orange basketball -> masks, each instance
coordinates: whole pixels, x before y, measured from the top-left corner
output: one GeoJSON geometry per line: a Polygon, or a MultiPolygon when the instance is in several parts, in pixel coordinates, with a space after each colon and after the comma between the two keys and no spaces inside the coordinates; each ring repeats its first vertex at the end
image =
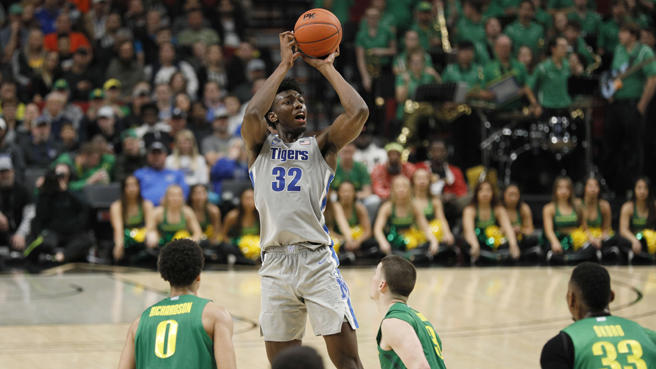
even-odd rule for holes
{"type": "Polygon", "coordinates": [[[317,8],[304,12],[298,19],[294,28],[294,34],[297,44],[301,51],[307,55],[314,57],[324,57],[337,50],[342,38],[342,31],[341,24],[337,17],[331,12],[325,9],[317,8]]]}

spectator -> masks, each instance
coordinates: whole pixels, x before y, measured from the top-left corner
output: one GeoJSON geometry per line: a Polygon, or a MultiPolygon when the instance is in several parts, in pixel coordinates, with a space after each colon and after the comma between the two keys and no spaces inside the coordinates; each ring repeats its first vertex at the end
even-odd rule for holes
{"type": "Polygon", "coordinates": [[[419,40],[419,44],[423,50],[429,51],[433,51],[441,48],[442,44],[441,34],[435,18],[432,13],[432,6],[430,2],[424,1],[419,1],[415,7],[415,11],[414,22],[411,29],[417,33],[419,40]]]}
{"type": "Polygon", "coordinates": [[[84,34],[72,30],[71,20],[69,14],[65,12],[61,12],[57,17],[55,25],[55,30],[51,32],[47,32],[44,28],[44,33],[46,33],[44,40],[44,46],[49,51],[65,52],[74,53],[78,48],[83,47],[91,48],[91,46],[88,40],[84,34]],[[69,43],[69,49],[59,49],[59,39],[62,36],[68,37],[69,43]]]}
{"type": "Polygon", "coordinates": [[[96,42],[102,39],[105,34],[107,20],[109,15],[110,5],[107,0],[92,0],[92,7],[84,16],[86,33],[96,42]]]}
{"type": "Polygon", "coordinates": [[[417,31],[413,30],[407,30],[404,36],[404,45],[405,47],[403,51],[395,56],[393,63],[393,71],[395,75],[398,75],[408,71],[408,60],[409,54],[417,50],[421,51],[423,53],[426,67],[433,67],[432,59],[429,53],[423,48],[419,42],[419,37],[417,31]]]}
{"type": "Polygon", "coordinates": [[[207,187],[201,184],[197,184],[192,186],[191,185],[188,206],[193,210],[202,232],[204,236],[204,241],[200,244],[206,247],[218,245],[223,239],[222,231],[221,214],[220,210],[216,205],[212,204],[208,201],[208,194],[207,187]]]}
{"type": "Polygon", "coordinates": [[[80,140],[79,142],[77,132],[71,122],[66,121],[61,125],[59,140],[61,143],[62,152],[73,153],[71,152],[76,152],[79,148],[80,140]]]}
{"type": "Polygon", "coordinates": [[[60,13],[60,6],[58,0],[44,0],[42,6],[35,11],[35,17],[38,21],[44,34],[48,34],[54,32],[56,28],[55,25],[57,19],[60,13]]]}
{"type": "Polygon", "coordinates": [[[219,43],[220,39],[216,31],[208,27],[204,27],[203,11],[199,8],[188,10],[187,17],[188,27],[180,32],[178,36],[178,41],[180,45],[189,47],[197,42],[202,42],[208,45],[219,43]]]}
{"type": "Polygon", "coordinates": [[[156,207],[153,214],[154,221],[148,223],[146,242],[146,246],[150,248],[161,247],[165,245],[174,239],[179,238],[190,238],[197,242],[202,238],[202,231],[193,211],[189,206],[185,205],[185,196],[181,187],[177,185],[173,184],[166,189],[161,206],[156,207]]]}
{"type": "Polygon", "coordinates": [[[568,13],[568,21],[577,21],[581,26],[582,36],[585,37],[589,35],[592,36],[596,36],[600,29],[602,22],[601,16],[596,12],[588,8],[588,0],[574,0],[574,8],[568,13]]]}
{"type": "Polygon", "coordinates": [[[173,96],[168,82],[166,83],[157,84],[155,88],[155,100],[156,106],[158,110],[158,114],[157,118],[162,121],[168,120],[171,116],[171,113],[173,109],[173,96]]]}
{"type": "Polygon", "coordinates": [[[134,264],[148,257],[145,247],[145,235],[148,222],[154,221],[154,208],[152,203],[142,197],[139,182],[134,176],[130,175],[121,180],[121,197],[110,205],[110,219],[113,231],[113,238],[114,242],[113,253],[113,257],[115,262],[126,260],[128,264],[134,264]]]}
{"type": "Polygon", "coordinates": [[[19,143],[23,139],[30,134],[31,127],[34,125],[40,114],[38,106],[34,103],[28,103],[25,108],[25,116],[23,120],[21,125],[17,127],[17,138],[19,143]]]}
{"type": "Polygon", "coordinates": [[[115,180],[122,181],[126,178],[131,175],[137,170],[145,165],[146,161],[144,155],[142,154],[141,147],[142,142],[134,129],[128,129],[122,132],[122,151],[117,157],[114,169],[114,176],[115,180]]]}
{"type": "Polygon", "coordinates": [[[26,257],[34,262],[47,260],[57,262],[85,261],[87,253],[93,242],[93,238],[89,232],[88,224],[89,216],[89,208],[82,198],[69,190],[70,168],[66,164],[60,163],[47,173],[40,189],[36,205],[36,213],[31,225],[31,235],[29,239],[29,244],[24,253],[26,257]]]}
{"type": "Polygon", "coordinates": [[[43,34],[40,29],[35,28],[30,30],[26,42],[23,47],[14,52],[11,62],[13,75],[21,90],[29,94],[33,89],[33,80],[37,79],[45,62],[46,56],[46,52],[43,45],[43,34]]]}
{"type": "MultiPolygon", "coordinates": [[[[222,86],[226,86],[228,81],[224,56],[221,46],[218,44],[214,44],[207,47],[207,53],[204,59],[204,63],[198,74],[200,84],[202,84],[206,90],[208,82],[215,82],[218,90],[222,86]]],[[[205,93],[202,97],[207,98],[206,94],[208,93],[204,89],[205,93]]]]}
{"type": "Polygon", "coordinates": [[[187,86],[188,82],[185,77],[183,73],[178,70],[171,75],[169,83],[171,90],[173,96],[176,96],[181,93],[185,93],[187,90],[187,86]]]}
{"type": "Polygon", "coordinates": [[[501,23],[498,18],[494,17],[486,18],[485,25],[485,43],[477,45],[479,48],[476,49],[476,56],[479,63],[484,59],[491,60],[495,58],[494,50],[493,50],[495,41],[502,33],[501,23]],[[478,53],[485,53],[485,56],[483,58],[479,57],[478,53]]]}
{"type": "Polygon", "coordinates": [[[524,65],[529,76],[530,77],[533,73],[536,65],[533,54],[530,48],[526,46],[519,47],[517,54],[517,59],[520,63],[524,65]]]}
{"type": "Polygon", "coordinates": [[[37,168],[46,169],[60,153],[62,149],[60,143],[55,140],[51,133],[51,125],[49,121],[44,119],[37,119],[35,123],[31,125],[29,135],[24,138],[20,144],[20,148],[25,161],[25,165],[29,168],[37,168]]]}
{"type": "Polygon", "coordinates": [[[386,254],[400,254],[410,259],[420,255],[435,255],[438,251],[438,242],[431,231],[422,210],[413,202],[410,181],[407,177],[400,175],[392,179],[390,195],[389,200],[383,203],[377,214],[374,226],[374,235],[382,252],[386,254]],[[412,238],[404,236],[413,231],[418,231],[423,237],[418,235],[412,238]]]}
{"type": "Polygon", "coordinates": [[[224,107],[216,112],[212,123],[213,133],[205,137],[202,142],[202,152],[209,166],[212,167],[218,160],[227,155],[231,139],[235,137],[229,132],[228,114],[224,107]]]}
{"type": "Polygon", "coordinates": [[[375,143],[371,134],[364,132],[354,140],[357,149],[354,155],[354,160],[365,164],[369,173],[371,173],[377,165],[384,164],[387,160],[387,155],[386,151],[375,143]]]}
{"type": "Polygon", "coordinates": [[[21,150],[18,145],[12,142],[7,142],[6,140],[8,129],[7,125],[4,119],[0,117],[0,154],[5,155],[10,157],[12,163],[12,167],[15,171],[16,175],[20,181],[23,177],[25,168],[24,158],[23,158],[21,150]]]}
{"type": "Polygon", "coordinates": [[[35,207],[28,189],[23,185],[16,182],[16,178],[11,159],[7,156],[0,156],[0,244],[5,245],[10,245],[12,249],[22,251],[26,245],[26,240],[30,232],[31,222],[35,214],[35,207]]]}
{"type": "Polygon", "coordinates": [[[85,46],[77,48],[73,55],[73,63],[69,71],[68,71],[62,76],[71,88],[69,99],[73,101],[86,101],[93,87],[101,82],[97,78],[97,73],[89,68],[93,57],[91,49],[85,46]]]}
{"type": "MultiPolygon", "coordinates": [[[[175,137],[177,134],[179,132],[186,128],[187,122],[187,114],[182,110],[176,107],[171,111],[171,117],[168,122],[169,126],[169,130],[168,133],[171,137],[175,137]]],[[[148,136],[143,139],[148,143],[148,136]]]]}
{"type": "Polygon", "coordinates": [[[118,46],[118,53],[117,57],[113,58],[108,67],[106,74],[107,78],[114,78],[121,81],[121,94],[123,98],[128,98],[132,93],[137,83],[146,79],[146,77],[143,66],[136,60],[132,41],[124,40],[118,46]]]}
{"type": "Polygon", "coordinates": [[[114,113],[118,118],[122,118],[129,114],[129,107],[125,105],[123,100],[121,96],[121,92],[122,82],[115,78],[110,78],[103,84],[103,88],[105,96],[105,105],[109,105],[113,109],[114,113]]]}
{"type": "Polygon", "coordinates": [[[202,142],[204,138],[212,135],[212,126],[210,122],[206,120],[207,114],[207,110],[204,105],[201,101],[194,101],[191,105],[191,110],[189,116],[187,125],[193,133],[195,137],[197,142],[202,142]]]}
{"type": "Polygon", "coordinates": [[[167,42],[160,45],[159,58],[157,62],[147,67],[146,68],[146,74],[151,77],[152,83],[156,85],[164,83],[169,83],[173,74],[178,71],[182,72],[187,81],[187,93],[191,96],[196,96],[198,89],[198,80],[194,70],[189,63],[176,59],[176,53],[173,43],[167,42]]]}
{"type": "Polygon", "coordinates": [[[157,140],[163,142],[167,148],[170,148],[173,140],[169,133],[171,127],[166,123],[158,120],[157,107],[154,103],[147,103],[142,107],[141,116],[143,124],[136,129],[137,135],[144,140],[145,147],[148,147],[151,142],[157,140]]]}
{"type": "MultiPolygon", "coordinates": [[[[149,82],[141,81],[136,84],[131,93],[131,100],[129,106],[130,113],[123,120],[126,127],[137,127],[143,123],[141,119],[142,107],[151,102],[151,92],[149,82]]],[[[155,117],[157,116],[157,112],[155,110],[155,117]]]]}
{"type": "Polygon", "coordinates": [[[522,0],[519,6],[518,13],[518,17],[516,21],[505,28],[504,33],[508,35],[513,42],[514,50],[516,51],[522,46],[528,46],[533,51],[534,55],[538,55],[540,51],[541,47],[544,43],[544,28],[539,24],[533,21],[535,14],[535,7],[531,0],[522,0]]]}
{"type": "Polygon", "coordinates": [[[581,56],[583,60],[581,60],[585,66],[591,65],[595,60],[595,55],[593,55],[592,48],[586,44],[585,40],[581,35],[581,26],[579,22],[575,20],[572,20],[567,23],[567,27],[564,35],[567,40],[572,52],[577,54],[581,56]]]}
{"type": "Polygon", "coordinates": [[[0,30],[0,56],[4,51],[4,61],[8,61],[20,47],[20,45],[25,45],[28,38],[28,26],[24,20],[23,14],[24,10],[20,3],[14,3],[9,8],[9,20],[5,23],[0,21],[0,25],[7,25],[0,30]]]}
{"type": "Polygon", "coordinates": [[[25,105],[20,100],[18,95],[17,84],[12,80],[5,80],[0,82],[0,115],[4,114],[3,113],[3,107],[8,103],[13,103],[16,107],[16,119],[23,120],[25,111],[25,105]]]}
{"type": "Polygon", "coordinates": [[[16,102],[11,102],[5,102],[1,104],[3,109],[1,117],[3,118],[7,127],[7,132],[4,139],[6,143],[15,143],[17,135],[17,130],[21,123],[17,119],[17,113],[18,107],[16,102]]]}
{"type": "Polygon", "coordinates": [[[373,191],[380,199],[387,200],[390,195],[392,181],[395,176],[402,175],[408,178],[411,178],[414,167],[411,163],[405,162],[402,158],[403,145],[393,142],[385,145],[385,150],[387,153],[387,162],[377,165],[372,172],[371,176],[373,191]]]}
{"type": "Polygon", "coordinates": [[[239,204],[237,208],[231,210],[226,214],[223,231],[224,240],[229,243],[225,245],[225,253],[228,254],[228,263],[231,264],[235,261],[246,262],[243,258],[242,255],[251,260],[256,260],[260,255],[260,251],[259,242],[246,245],[246,239],[254,237],[259,241],[260,230],[259,215],[254,203],[254,193],[252,188],[246,188],[239,196],[239,204]]]}
{"type": "Polygon", "coordinates": [[[96,53],[98,56],[98,62],[104,69],[107,68],[108,64],[111,60],[118,52],[117,44],[118,46],[121,41],[127,40],[132,41],[132,33],[129,29],[122,28],[122,19],[120,14],[114,12],[109,15],[105,24],[105,30],[102,38],[96,41],[96,53]]]}
{"type": "Polygon", "coordinates": [[[468,244],[472,265],[481,257],[488,261],[497,261],[509,258],[518,260],[520,256],[520,250],[507,214],[505,208],[500,204],[491,183],[486,180],[478,183],[475,189],[471,204],[464,208],[462,216],[463,235],[468,244]],[[508,249],[509,255],[499,255],[499,251],[508,249]]]}
{"type": "Polygon", "coordinates": [[[111,175],[113,172],[115,161],[114,155],[108,154],[103,152],[103,148],[99,145],[91,142],[86,142],[81,147],[77,154],[71,153],[65,153],[59,156],[55,161],[56,164],[64,163],[74,171],[70,183],[66,186],[72,191],[81,191],[86,185],[101,184],[106,184],[112,181],[111,175]]]}
{"type": "Polygon", "coordinates": [[[222,91],[218,82],[212,81],[208,81],[204,86],[203,101],[207,109],[207,120],[212,121],[218,109],[223,109],[225,112],[225,106],[223,102],[223,95],[225,95],[225,91],[222,91]]]}
{"type": "Polygon", "coordinates": [[[426,165],[430,170],[433,177],[431,180],[431,193],[436,196],[440,195],[444,203],[464,200],[467,193],[467,186],[461,169],[453,165],[448,162],[448,151],[445,142],[441,140],[437,140],[432,142],[428,153],[429,159],[426,165]]]}
{"type": "Polygon", "coordinates": [[[185,176],[185,181],[188,186],[193,186],[197,184],[206,185],[209,180],[209,175],[207,166],[204,157],[200,155],[198,149],[193,133],[186,129],[178,132],[175,137],[175,144],[172,154],[167,157],[165,167],[169,169],[182,171],[185,176]]]}
{"type": "Polygon", "coordinates": [[[368,8],[365,14],[367,27],[359,30],[356,36],[356,55],[357,65],[364,89],[370,95],[368,104],[372,103],[372,94],[380,93],[382,86],[378,86],[383,80],[385,75],[391,71],[392,56],[396,55],[396,43],[395,38],[391,31],[380,24],[380,13],[378,9],[372,8],[368,8]]]}
{"type": "Polygon", "coordinates": [[[212,166],[210,174],[210,180],[212,184],[212,188],[214,192],[220,195],[222,192],[222,182],[225,180],[248,180],[249,176],[248,171],[248,161],[247,152],[241,138],[233,138],[230,142],[227,156],[220,159],[212,166]]]}
{"type": "Polygon", "coordinates": [[[246,70],[247,65],[250,60],[254,59],[257,52],[253,47],[252,44],[246,41],[242,41],[229,62],[227,68],[228,81],[227,88],[228,91],[233,91],[241,84],[247,81],[246,70]]]}
{"type": "Polygon", "coordinates": [[[214,21],[215,21],[214,28],[218,30],[220,38],[224,46],[232,50],[238,47],[241,41],[245,39],[245,32],[247,29],[247,20],[241,5],[240,2],[233,0],[218,0],[218,17],[213,17],[214,21]]]}
{"type": "Polygon", "coordinates": [[[626,5],[624,0],[615,0],[612,2],[611,13],[611,18],[601,24],[597,41],[598,52],[600,55],[613,54],[619,42],[618,36],[621,25],[629,21],[626,5]]]}
{"type": "Polygon", "coordinates": [[[395,89],[397,104],[397,111],[396,118],[401,121],[404,116],[404,112],[405,102],[409,99],[413,99],[417,88],[422,85],[440,82],[440,77],[434,69],[426,65],[425,60],[425,52],[422,50],[415,50],[408,54],[407,58],[408,70],[396,76],[395,89]]]}
{"type": "Polygon", "coordinates": [[[86,138],[91,138],[97,135],[101,135],[109,144],[113,152],[118,153],[121,151],[121,137],[122,127],[121,122],[117,120],[114,109],[111,107],[106,105],[98,109],[96,122],[90,122],[90,124],[87,128],[86,138]]]}
{"type": "Polygon", "coordinates": [[[355,144],[351,143],[343,147],[340,151],[334,178],[331,187],[333,190],[337,190],[340,186],[342,182],[349,182],[354,186],[356,193],[356,199],[360,200],[364,200],[372,195],[371,179],[366,167],[363,163],[354,160],[356,149],[355,144]]]}
{"type": "Polygon", "coordinates": [[[55,137],[59,137],[59,132],[64,121],[72,122],[74,126],[79,127],[82,116],[81,110],[78,107],[67,104],[66,95],[64,92],[68,87],[66,81],[60,78],[55,85],[55,90],[47,95],[45,106],[42,112],[41,119],[47,120],[51,125],[52,133],[55,137]]]}
{"type": "Polygon", "coordinates": [[[486,39],[485,28],[482,11],[482,2],[475,0],[467,0],[463,2],[462,9],[462,17],[457,22],[455,28],[457,32],[454,39],[459,43],[463,41],[469,41],[473,44],[484,44],[486,39]]]}
{"type": "Polygon", "coordinates": [[[245,107],[241,103],[238,97],[234,95],[227,95],[224,99],[225,108],[228,114],[228,122],[229,126],[228,129],[230,133],[236,136],[240,136],[240,131],[242,120],[243,122],[245,107]]]}
{"type": "Polygon", "coordinates": [[[256,80],[267,77],[266,72],[266,66],[265,62],[261,59],[253,59],[248,62],[246,69],[246,81],[237,86],[232,93],[235,96],[241,101],[246,101],[250,99],[252,95],[253,85],[256,80]]]}
{"type": "Polygon", "coordinates": [[[492,96],[491,93],[481,89],[484,83],[484,79],[483,67],[474,62],[475,55],[474,44],[470,41],[463,41],[458,43],[456,53],[456,63],[452,63],[447,65],[442,74],[442,82],[458,82],[467,83],[469,90],[469,94],[478,98],[489,100],[492,96]]]}
{"type": "Polygon", "coordinates": [[[35,102],[41,102],[53,88],[54,83],[62,74],[59,63],[59,56],[57,52],[47,52],[45,58],[43,66],[37,73],[34,80],[31,81],[32,85],[29,91],[29,95],[33,98],[35,102]]]}
{"type": "Polygon", "coordinates": [[[135,177],[139,180],[143,196],[157,206],[162,201],[167,189],[170,185],[178,185],[182,190],[186,198],[188,191],[188,187],[185,182],[184,175],[181,171],[168,169],[165,168],[167,148],[163,142],[157,140],[150,143],[148,147],[147,160],[147,165],[134,172],[135,177]]]}
{"type": "Polygon", "coordinates": [[[572,101],[567,88],[567,80],[571,74],[570,65],[566,58],[568,46],[567,40],[561,36],[549,42],[550,57],[538,65],[535,70],[529,81],[529,85],[538,99],[539,104],[544,108],[547,115],[551,115],[558,114],[559,110],[568,108],[572,101]]]}

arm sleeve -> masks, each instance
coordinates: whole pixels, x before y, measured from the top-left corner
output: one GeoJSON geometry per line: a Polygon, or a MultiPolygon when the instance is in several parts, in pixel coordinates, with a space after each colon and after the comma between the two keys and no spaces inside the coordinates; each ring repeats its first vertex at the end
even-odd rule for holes
{"type": "Polygon", "coordinates": [[[31,223],[35,215],[35,204],[27,204],[23,209],[23,216],[22,221],[16,231],[16,234],[20,235],[27,238],[28,234],[29,236],[31,223]]]}
{"type": "Polygon", "coordinates": [[[542,369],[573,369],[574,357],[574,351],[571,339],[566,333],[561,332],[549,340],[544,346],[541,353],[540,364],[542,369]]]}

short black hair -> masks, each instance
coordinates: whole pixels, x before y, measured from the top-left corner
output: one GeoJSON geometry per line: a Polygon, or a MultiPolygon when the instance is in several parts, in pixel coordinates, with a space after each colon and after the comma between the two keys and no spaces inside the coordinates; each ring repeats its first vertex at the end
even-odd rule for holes
{"type": "Polygon", "coordinates": [[[408,297],[414,288],[416,280],[416,270],[413,264],[409,261],[397,255],[388,255],[381,260],[383,274],[386,282],[392,294],[401,296],[408,297]]]}
{"type": "Polygon", "coordinates": [[[535,4],[530,0],[523,0],[518,4],[518,8],[520,7],[525,3],[529,4],[534,12],[535,10],[535,4]]]}
{"type": "MultiPolygon", "coordinates": [[[[276,95],[284,91],[293,90],[297,92],[303,96],[303,92],[300,86],[296,80],[290,77],[283,79],[276,92],[276,95]]],[[[275,124],[269,120],[268,115],[271,111],[273,107],[273,103],[265,115],[265,119],[270,127],[275,128],[275,124]]]]}
{"type": "Polygon", "coordinates": [[[474,50],[474,44],[472,41],[468,40],[465,40],[458,42],[457,46],[458,50],[474,50]]]}
{"type": "Polygon", "coordinates": [[[640,26],[633,22],[625,22],[620,26],[620,30],[622,31],[626,31],[633,35],[636,39],[640,39],[640,30],[641,30],[640,26]]]}
{"type": "Polygon", "coordinates": [[[609,305],[611,293],[610,282],[610,277],[608,271],[602,266],[596,263],[590,262],[583,262],[574,268],[569,282],[575,284],[580,291],[585,305],[593,312],[599,312],[604,310],[609,305]]]}
{"type": "Polygon", "coordinates": [[[322,358],[314,348],[306,346],[295,346],[283,350],[273,361],[271,367],[273,369],[324,369],[324,366],[322,358]]]}
{"type": "Polygon", "coordinates": [[[204,256],[201,248],[196,242],[190,239],[177,239],[167,244],[161,249],[158,260],[158,269],[163,279],[168,282],[174,287],[185,287],[190,286],[199,275],[204,266],[204,256]]]}

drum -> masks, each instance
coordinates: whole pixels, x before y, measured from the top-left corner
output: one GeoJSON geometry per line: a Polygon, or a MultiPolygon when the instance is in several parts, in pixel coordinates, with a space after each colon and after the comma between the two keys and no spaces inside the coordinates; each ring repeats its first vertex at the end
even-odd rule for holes
{"type": "Polygon", "coordinates": [[[575,133],[576,128],[573,120],[566,116],[549,116],[546,121],[541,121],[536,123],[531,126],[531,140],[534,145],[553,152],[565,154],[573,150],[577,145],[577,137],[575,133]]]}

